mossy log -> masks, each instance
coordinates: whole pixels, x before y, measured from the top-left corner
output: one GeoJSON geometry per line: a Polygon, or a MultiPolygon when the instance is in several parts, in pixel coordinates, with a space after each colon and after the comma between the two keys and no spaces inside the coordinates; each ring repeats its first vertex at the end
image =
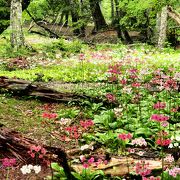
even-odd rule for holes
{"type": "Polygon", "coordinates": [[[21,96],[19,97],[25,96],[29,96],[33,98],[36,98],[44,101],[51,102],[56,102],[67,103],[71,102],[80,103],[84,101],[84,100],[88,100],[92,102],[98,103],[102,102],[104,104],[103,105],[107,106],[111,105],[113,108],[113,106],[117,106],[119,104],[116,102],[110,102],[102,97],[93,97],[83,94],[84,93],[81,94],[69,92],[60,92],[50,88],[44,86],[37,82],[38,83],[33,83],[33,82],[20,79],[16,79],[10,78],[4,76],[0,76],[0,92],[5,92],[12,93],[12,95],[21,96]]]}

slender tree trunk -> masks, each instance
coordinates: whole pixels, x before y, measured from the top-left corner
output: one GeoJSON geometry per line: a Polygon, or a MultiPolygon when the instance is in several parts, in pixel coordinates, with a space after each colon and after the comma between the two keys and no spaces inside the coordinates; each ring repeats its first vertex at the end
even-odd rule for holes
{"type": "Polygon", "coordinates": [[[111,0],[111,13],[112,25],[113,23],[115,18],[114,5],[114,0],[111,0]]]}
{"type": "Polygon", "coordinates": [[[22,0],[11,0],[10,17],[10,22],[11,32],[12,30],[11,35],[11,44],[14,49],[17,50],[23,46],[24,46],[24,37],[22,29],[22,0]]]}
{"type": "Polygon", "coordinates": [[[91,8],[92,15],[95,25],[95,31],[97,31],[106,27],[107,27],[107,25],[103,15],[98,1],[96,0],[89,0],[90,4],[90,8],[91,8]]]}
{"type": "Polygon", "coordinates": [[[158,41],[158,48],[163,48],[165,44],[166,36],[167,22],[167,6],[166,6],[162,8],[160,20],[159,34],[158,41]]]}
{"type": "Polygon", "coordinates": [[[160,31],[160,26],[161,18],[160,13],[159,11],[156,15],[156,26],[154,32],[153,43],[157,45],[158,43],[158,39],[160,31]]]}
{"type": "Polygon", "coordinates": [[[124,12],[120,9],[119,8],[119,4],[118,0],[115,0],[116,12],[116,16],[114,21],[114,25],[116,29],[118,36],[119,39],[120,37],[121,41],[125,41],[124,40],[125,37],[126,43],[133,43],[133,42],[130,36],[129,35],[129,34],[125,27],[120,24],[120,21],[124,14],[124,12]],[[123,39],[122,33],[124,36],[124,37],[123,39]]]}

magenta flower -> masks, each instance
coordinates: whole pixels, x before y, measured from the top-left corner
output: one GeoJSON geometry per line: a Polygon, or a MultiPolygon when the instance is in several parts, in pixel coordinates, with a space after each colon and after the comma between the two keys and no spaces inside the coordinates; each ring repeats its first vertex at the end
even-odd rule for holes
{"type": "Polygon", "coordinates": [[[140,87],[141,84],[137,82],[133,82],[135,83],[132,83],[132,87],[137,87],[135,88],[140,87]]]}
{"type": "Polygon", "coordinates": [[[58,115],[57,113],[50,113],[44,112],[42,115],[43,118],[51,119],[55,119],[59,116],[58,115]]]}
{"type": "Polygon", "coordinates": [[[80,124],[84,129],[86,129],[87,131],[88,128],[93,126],[94,124],[94,122],[90,119],[91,120],[82,121],[81,119],[80,124]]]}
{"type": "Polygon", "coordinates": [[[128,133],[129,134],[121,133],[123,134],[119,134],[118,137],[119,139],[124,140],[122,141],[128,140],[132,138],[132,134],[128,133]]]}
{"type": "Polygon", "coordinates": [[[127,84],[127,80],[125,79],[123,79],[119,82],[123,85],[126,85],[127,84]]]}
{"type": "Polygon", "coordinates": [[[7,168],[5,167],[11,167],[15,165],[16,163],[16,159],[14,158],[4,158],[3,160],[2,158],[2,163],[3,167],[7,168]]]}
{"type": "Polygon", "coordinates": [[[169,145],[171,142],[171,140],[169,139],[158,138],[156,141],[156,144],[162,146],[169,146],[169,145]]]}
{"type": "Polygon", "coordinates": [[[87,169],[89,166],[87,163],[83,163],[83,168],[87,169]]]}
{"type": "Polygon", "coordinates": [[[141,162],[137,162],[135,168],[136,174],[138,174],[143,177],[144,177],[150,174],[151,172],[151,170],[149,168],[149,163],[145,163],[145,161],[139,161],[141,162]]]}
{"type": "Polygon", "coordinates": [[[90,164],[94,163],[94,158],[92,156],[88,161],[89,165],[90,164]]]}
{"type": "Polygon", "coordinates": [[[162,109],[165,109],[166,105],[166,103],[164,102],[156,102],[158,103],[154,104],[153,108],[156,109],[160,109],[158,110],[162,109]]]}
{"type": "Polygon", "coordinates": [[[153,114],[151,117],[151,119],[159,122],[165,121],[169,120],[169,117],[162,114],[153,114]]]}

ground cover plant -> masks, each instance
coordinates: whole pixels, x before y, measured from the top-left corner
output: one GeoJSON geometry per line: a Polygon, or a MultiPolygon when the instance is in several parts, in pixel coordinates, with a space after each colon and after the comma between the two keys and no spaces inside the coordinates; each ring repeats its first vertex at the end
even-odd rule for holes
{"type": "MultiPolygon", "coordinates": [[[[40,100],[25,96],[21,97],[3,91],[0,97],[0,115],[1,123],[7,127],[20,132],[27,136],[47,145],[60,147],[64,148],[68,155],[69,163],[72,168],[72,178],[77,179],[180,179],[179,155],[180,141],[180,115],[179,111],[180,101],[179,89],[180,71],[179,52],[171,49],[165,49],[160,51],[150,46],[145,45],[127,46],[119,44],[117,45],[100,45],[89,47],[83,44],[79,41],[74,43],[63,40],[56,40],[48,47],[42,44],[37,49],[34,45],[35,52],[30,55],[24,54],[18,57],[2,57],[0,67],[0,76],[6,76],[10,78],[19,78],[31,81],[57,90],[61,92],[73,92],[94,97],[102,97],[102,102],[97,103],[92,101],[84,100],[79,103],[69,102],[68,104],[64,104],[41,102],[40,100]],[[75,46],[77,50],[68,50],[68,42],[70,47],[75,46]],[[102,104],[104,100],[108,100],[109,104],[102,104]],[[62,43],[67,44],[62,51],[62,43]]],[[[9,156],[0,155],[0,172],[3,178],[12,179],[15,177],[22,179],[68,179],[65,170],[56,162],[47,161],[46,156],[46,150],[40,142],[37,146],[31,146],[27,152],[29,159],[33,160],[33,164],[26,164],[15,155],[9,156]]],[[[2,48],[2,52],[8,52],[2,48]]]]}

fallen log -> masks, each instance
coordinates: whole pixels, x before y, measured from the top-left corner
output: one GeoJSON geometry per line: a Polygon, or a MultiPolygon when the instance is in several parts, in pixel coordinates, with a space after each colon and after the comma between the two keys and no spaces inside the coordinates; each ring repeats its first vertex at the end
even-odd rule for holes
{"type": "Polygon", "coordinates": [[[20,79],[10,78],[4,76],[0,76],[0,92],[6,92],[11,93],[14,95],[22,97],[23,96],[28,96],[41,99],[42,100],[50,102],[61,102],[65,103],[72,102],[80,103],[84,101],[82,100],[88,100],[92,102],[98,103],[102,102],[103,104],[108,106],[109,105],[117,106],[119,104],[116,102],[110,102],[100,97],[93,97],[83,94],[74,93],[70,92],[60,92],[42,85],[39,83],[34,83],[30,81],[20,79]]]}
{"type": "MultiPolygon", "coordinates": [[[[6,128],[0,128],[0,153],[2,157],[14,157],[19,161],[24,163],[22,164],[33,164],[37,162],[37,160],[36,158],[32,159],[29,153],[28,155],[28,152],[33,145],[37,146],[39,145],[44,148],[45,148],[46,152],[46,153],[43,158],[49,161],[50,162],[58,162],[64,169],[64,171],[68,179],[75,180],[75,179],[71,173],[71,169],[68,164],[66,152],[61,148],[53,147],[41,144],[29,138],[24,137],[24,136],[19,133],[15,131],[12,131],[6,128]]],[[[43,160],[39,161],[42,162],[42,161],[43,160]]]]}

